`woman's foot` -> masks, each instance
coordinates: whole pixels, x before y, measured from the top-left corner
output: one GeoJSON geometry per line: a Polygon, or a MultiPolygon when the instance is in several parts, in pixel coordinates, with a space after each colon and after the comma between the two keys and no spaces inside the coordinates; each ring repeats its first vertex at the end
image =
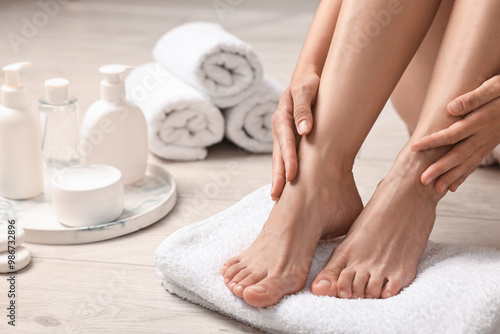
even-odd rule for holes
{"type": "Polygon", "coordinates": [[[425,187],[420,181],[425,156],[406,153],[401,153],[387,177],[380,183],[368,204],[353,224],[344,240],[335,249],[326,267],[317,275],[312,285],[312,292],[316,295],[324,295],[345,298],[387,298],[395,295],[412,282],[415,277],[419,260],[427,244],[435,218],[435,211],[438,201],[443,195],[436,194],[432,184],[425,187]]]}
{"type": "Polygon", "coordinates": [[[237,296],[244,299],[248,304],[257,307],[264,307],[276,304],[286,295],[300,291],[305,284],[318,241],[324,236],[335,237],[345,234],[362,209],[362,204],[351,172],[326,177],[324,173],[304,173],[293,182],[286,185],[280,198],[274,206],[268,219],[261,232],[253,243],[239,255],[227,260],[221,271],[226,285],[237,296]]]}

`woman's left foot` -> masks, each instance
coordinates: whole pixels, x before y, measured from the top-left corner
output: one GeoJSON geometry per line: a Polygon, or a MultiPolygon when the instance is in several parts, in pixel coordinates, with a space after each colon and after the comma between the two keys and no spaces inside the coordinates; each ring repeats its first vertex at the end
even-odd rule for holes
{"type": "Polygon", "coordinates": [[[395,295],[412,282],[415,277],[419,260],[427,244],[434,222],[437,203],[442,196],[435,192],[432,185],[425,186],[420,182],[421,168],[416,166],[422,165],[421,161],[415,161],[415,155],[401,153],[396,163],[387,176],[378,186],[372,198],[352,226],[344,240],[335,248],[327,265],[316,277],[312,285],[312,292],[316,295],[324,295],[342,298],[387,298],[395,295]]]}

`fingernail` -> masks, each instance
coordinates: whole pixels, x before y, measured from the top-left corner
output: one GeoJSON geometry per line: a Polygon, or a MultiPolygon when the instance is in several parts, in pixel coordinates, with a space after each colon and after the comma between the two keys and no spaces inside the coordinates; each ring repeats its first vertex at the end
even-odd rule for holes
{"type": "Polygon", "coordinates": [[[304,120],[300,122],[298,126],[298,130],[299,134],[302,134],[306,132],[309,128],[309,122],[306,120],[304,120]]]}
{"type": "Polygon", "coordinates": [[[339,297],[343,298],[347,298],[348,294],[346,290],[341,290],[339,294],[339,297]]]}
{"type": "Polygon", "coordinates": [[[243,290],[243,286],[239,285],[237,285],[234,289],[238,291],[242,291],[243,290]]]}
{"type": "Polygon", "coordinates": [[[226,279],[225,277],[224,282],[226,285],[228,284],[230,280],[227,278],[226,279]]]}
{"type": "Polygon", "coordinates": [[[424,180],[424,185],[429,185],[434,179],[433,177],[429,177],[425,179],[424,180]]]}
{"type": "Polygon", "coordinates": [[[328,287],[332,286],[331,285],[331,282],[327,280],[320,280],[318,283],[319,286],[328,287]]]}
{"type": "Polygon", "coordinates": [[[255,292],[260,293],[265,293],[267,290],[263,287],[258,285],[254,285],[252,288],[255,292]]]}
{"type": "Polygon", "coordinates": [[[464,107],[463,103],[459,100],[454,100],[456,101],[452,101],[449,105],[450,110],[454,113],[460,113],[464,108],[464,107]]]}
{"type": "Polygon", "coordinates": [[[443,193],[448,187],[448,185],[446,184],[442,184],[439,189],[440,189],[440,193],[443,193]]]}

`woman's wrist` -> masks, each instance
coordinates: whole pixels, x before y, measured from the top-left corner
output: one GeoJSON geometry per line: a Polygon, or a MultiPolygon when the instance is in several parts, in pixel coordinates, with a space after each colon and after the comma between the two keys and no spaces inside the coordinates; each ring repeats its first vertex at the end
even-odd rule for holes
{"type": "Polygon", "coordinates": [[[292,75],[291,82],[294,82],[295,80],[299,80],[304,77],[311,76],[315,76],[320,77],[321,70],[320,70],[319,66],[315,66],[314,64],[308,64],[305,66],[297,66],[292,75]]]}

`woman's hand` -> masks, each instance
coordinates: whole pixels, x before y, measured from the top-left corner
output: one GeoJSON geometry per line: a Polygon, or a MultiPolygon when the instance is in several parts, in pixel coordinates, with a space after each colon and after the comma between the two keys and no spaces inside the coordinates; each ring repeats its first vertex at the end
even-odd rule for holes
{"type": "Polygon", "coordinates": [[[428,184],[437,178],[435,189],[440,193],[448,189],[454,192],[476,168],[488,153],[492,151],[500,142],[500,74],[488,80],[475,90],[459,97],[448,104],[447,108],[449,113],[454,116],[464,116],[464,118],[445,129],[424,137],[412,144],[412,151],[421,151],[449,145],[454,145],[450,151],[426,169],[420,178],[424,184],[428,184]]]}
{"type": "Polygon", "coordinates": [[[278,108],[272,117],[272,131],[274,144],[273,149],[273,172],[271,194],[272,199],[275,200],[280,196],[286,181],[292,181],[295,177],[297,173],[298,167],[297,153],[296,149],[301,135],[306,135],[311,131],[313,122],[311,109],[316,97],[320,79],[318,74],[312,72],[301,75],[295,75],[291,83],[281,97],[278,108]]]}

